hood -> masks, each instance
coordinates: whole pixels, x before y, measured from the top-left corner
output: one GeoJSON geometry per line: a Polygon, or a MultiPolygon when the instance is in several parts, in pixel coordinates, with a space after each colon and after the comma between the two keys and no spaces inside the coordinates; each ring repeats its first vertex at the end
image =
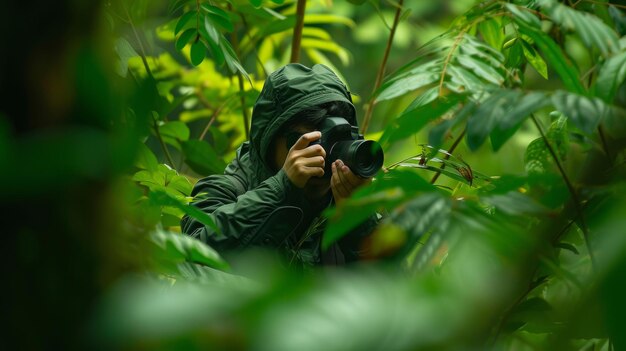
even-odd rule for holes
{"type": "Polygon", "coordinates": [[[273,174],[270,161],[267,157],[271,142],[284,124],[291,120],[293,116],[302,111],[314,106],[333,101],[343,101],[353,108],[351,116],[345,116],[352,125],[356,125],[356,112],[349,93],[346,87],[336,75],[326,66],[319,64],[315,65],[311,68],[296,63],[287,65],[272,73],[266,80],[262,90],[254,106],[251,125],[251,141],[250,158],[253,163],[260,181],[264,180],[273,174]]]}

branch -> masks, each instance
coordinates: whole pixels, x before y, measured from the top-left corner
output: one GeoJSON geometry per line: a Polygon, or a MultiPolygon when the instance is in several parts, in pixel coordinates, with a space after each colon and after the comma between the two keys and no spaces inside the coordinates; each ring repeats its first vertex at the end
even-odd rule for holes
{"type": "MultiPolygon", "coordinates": [[[[464,129],[459,135],[454,142],[448,151],[448,154],[444,157],[445,161],[449,159],[452,153],[456,148],[465,135],[466,131],[466,129],[464,129]]],[[[435,184],[435,183],[440,175],[442,170],[443,170],[447,164],[443,163],[440,167],[440,171],[439,171],[435,174],[431,180],[430,184],[435,184]]]]}
{"type": "Polygon", "coordinates": [[[153,115],[152,117],[154,130],[156,135],[165,154],[168,161],[172,167],[176,167],[175,166],[174,162],[166,146],[160,133],[158,123],[156,119],[153,115]]]}
{"type": "Polygon", "coordinates": [[[296,15],[296,22],[293,35],[291,57],[290,62],[295,63],[300,62],[300,50],[302,34],[302,30],[304,25],[304,19],[306,4],[306,0],[298,0],[297,4],[296,15]]]}
{"type": "Polygon", "coordinates": [[[367,105],[365,115],[363,121],[362,129],[361,133],[365,134],[369,126],[370,121],[373,113],[374,103],[374,94],[380,87],[385,70],[387,62],[397,27],[399,23],[400,17],[403,7],[403,0],[399,0],[390,33],[382,60],[377,73],[376,80],[374,86],[372,97],[367,105]]]}
{"type": "Polygon", "coordinates": [[[580,219],[581,224],[581,228],[590,257],[592,265],[592,267],[596,268],[595,258],[590,245],[588,229],[584,215],[581,207],[581,203],[577,193],[574,187],[562,166],[555,151],[551,145],[534,114],[531,114],[531,118],[543,139],[545,144],[557,166],[566,185],[573,199],[573,204],[580,219]]]}

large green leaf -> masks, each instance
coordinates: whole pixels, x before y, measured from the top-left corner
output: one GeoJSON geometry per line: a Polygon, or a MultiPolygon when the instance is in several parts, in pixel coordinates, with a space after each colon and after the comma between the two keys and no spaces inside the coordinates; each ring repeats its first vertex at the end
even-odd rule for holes
{"type": "Polygon", "coordinates": [[[163,141],[180,149],[180,142],[188,140],[190,135],[190,131],[188,127],[184,122],[178,121],[172,121],[164,123],[159,126],[159,133],[162,137],[163,141]]]}
{"type": "Polygon", "coordinates": [[[151,203],[155,205],[172,207],[176,208],[214,230],[216,233],[220,234],[221,230],[215,224],[211,216],[194,206],[187,203],[163,190],[155,190],[150,192],[149,197],[151,203]]]}
{"type": "Polygon", "coordinates": [[[527,60],[531,65],[543,78],[548,79],[548,71],[547,66],[545,62],[542,57],[538,54],[532,46],[524,40],[520,38],[524,55],[527,60]]]}
{"type": "Polygon", "coordinates": [[[183,234],[158,230],[151,234],[150,238],[159,250],[155,254],[158,260],[176,264],[184,262],[190,262],[222,270],[229,269],[228,263],[223,260],[217,252],[210,247],[198,240],[183,234]]]}
{"type": "Polygon", "coordinates": [[[559,47],[547,34],[536,28],[529,26],[523,21],[516,17],[520,32],[525,35],[531,38],[543,54],[545,58],[554,70],[558,73],[566,88],[571,91],[580,94],[585,94],[586,90],[579,80],[579,74],[574,66],[565,56],[559,47]]]}
{"type": "Polygon", "coordinates": [[[467,144],[471,150],[475,150],[482,145],[485,140],[502,118],[506,117],[506,111],[511,107],[511,103],[519,99],[521,92],[512,90],[499,90],[491,95],[489,98],[482,102],[472,115],[470,115],[467,124],[467,144]]]}
{"type": "Polygon", "coordinates": [[[371,186],[361,189],[339,207],[328,210],[324,213],[331,218],[324,234],[322,244],[325,249],[331,244],[342,237],[369,217],[375,215],[377,211],[390,210],[413,196],[418,192],[429,192],[436,191],[436,188],[414,172],[394,169],[385,174],[374,182],[371,186]]]}
{"type": "Polygon", "coordinates": [[[191,63],[195,66],[197,66],[201,64],[204,59],[206,55],[206,50],[204,45],[201,40],[198,40],[191,45],[191,49],[190,53],[191,63]]]}
{"type": "Polygon", "coordinates": [[[546,94],[542,92],[530,92],[520,97],[515,101],[511,101],[509,107],[510,107],[502,117],[498,119],[498,123],[491,133],[490,138],[493,150],[498,151],[505,142],[516,132],[523,122],[530,114],[547,106],[550,104],[550,100],[546,94]]]}
{"type": "Polygon", "coordinates": [[[181,30],[185,28],[192,18],[193,18],[197,15],[197,11],[193,10],[195,11],[190,11],[182,15],[178,21],[175,28],[174,33],[175,34],[177,35],[181,30]]]}
{"type": "Polygon", "coordinates": [[[611,57],[604,62],[599,71],[594,87],[596,96],[600,98],[607,103],[611,103],[613,100],[619,87],[623,84],[626,77],[626,51],[623,51],[611,57]]]}
{"type": "Polygon", "coordinates": [[[439,97],[424,104],[423,100],[426,96],[420,96],[390,125],[386,128],[380,140],[382,144],[397,141],[410,136],[418,132],[428,123],[441,116],[466,98],[465,95],[452,94],[444,97],[439,97]]]}
{"type": "Polygon", "coordinates": [[[182,51],[183,48],[187,45],[194,35],[197,35],[197,31],[194,29],[187,29],[180,35],[176,41],[175,46],[175,47],[178,51],[182,51]]]}
{"type": "Polygon", "coordinates": [[[563,5],[553,0],[540,0],[542,7],[546,9],[552,20],[568,30],[574,30],[585,44],[589,47],[595,47],[599,49],[604,56],[608,56],[611,52],[617,51],[619,47],[617,34],[597,17],[589,13],[576,10],[568,6],[563,5]]]}
{"type": "Polygon", "coordinates": [[[376,102],[388,100],[402,95],[409,92],[422,88],[439,80],[440,79],[442,60],[433,60],[403,72],[404,73],[391,76],[383,83],[377,92],[375,92],[376,102]]]}
{"type": "Polygon", "coordinates": [[[504,81],[504,77],[494,68],[488,64],[481,61],[477,59],[472,56],[466,55],[458,55],[456,59],[460,65],[464,67],[473,72],[476,76],[481,78],[492,84],[497,85],[501,85],[504,81]]]}
{"type": "Polygon", "coordinates": [[[206,18],[209,19],[223,30],[229,32],[231,32],[235,29],[228,13],[219,7],[208,4],[201,4],[202,9],[206,11],[206,18]]]}
{"type": "Polygon", "coordinates": [[[593,98],[561,91],[556,91],[551,98],[554,107],[570,119],[575,126],[585,133],[592,134],[595,130],[603,118],[610,112],[610,108],[603,101],[598,98],[593,98]]]}
{"type": "Polygon", "coordinates": [[[198,140],[189,140],[182,143],[182,149],[185,155],[185,162],[195,171],[203,175],[216,174],[222,173],[226,166],[225,162],[218,156],[211,146],[211,145],[204,141],[198,140]]]}

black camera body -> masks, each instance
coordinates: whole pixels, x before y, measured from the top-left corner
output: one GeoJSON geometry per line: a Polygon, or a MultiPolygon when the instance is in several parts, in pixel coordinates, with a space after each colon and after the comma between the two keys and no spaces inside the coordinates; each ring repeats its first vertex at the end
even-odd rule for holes
{"type": "MultiPolygon", "coordinates": [[[[362,134],[359,134],[358,127],[351,125],[344,117],[327,117],[321,123],[318,128],[322,135],[320,139],[313,142],[311,144],[319,144],[326,150],[326,158],[325,177],[329,178],[332,174],[331,167],[332,163],[338,159],[342,160],[351,170],[355,174],[363,178],[369,178],[376,174],[383,164],[384,160],[384,154],[379,143],[372,140],[365,140],[362,134]]],[[[297,141],[297,137],[295,140],[287,140],[289,149],[297,141]]]]}

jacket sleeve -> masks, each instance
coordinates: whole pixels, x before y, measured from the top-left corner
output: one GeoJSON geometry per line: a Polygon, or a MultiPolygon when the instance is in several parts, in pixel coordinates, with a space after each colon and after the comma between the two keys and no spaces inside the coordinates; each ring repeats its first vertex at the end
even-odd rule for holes
{"type": "Polygon", "coordinates": [[[302,210],[295,205],[298,197],[298,190],[289,180],[282,169],[277,174],[267,179],[254,189],[246,190],[247,185],[236,175],[213,175],[200,180],[193,189],[194,205],[209,215],[221,232],[217,234],[213,229],[188,216],[184,216],[181,222],[182,232],[199,239],[219,251],[224,251],[243,248],[252,245],[279,246],[298,225],[302,218],[302,210]]]}

